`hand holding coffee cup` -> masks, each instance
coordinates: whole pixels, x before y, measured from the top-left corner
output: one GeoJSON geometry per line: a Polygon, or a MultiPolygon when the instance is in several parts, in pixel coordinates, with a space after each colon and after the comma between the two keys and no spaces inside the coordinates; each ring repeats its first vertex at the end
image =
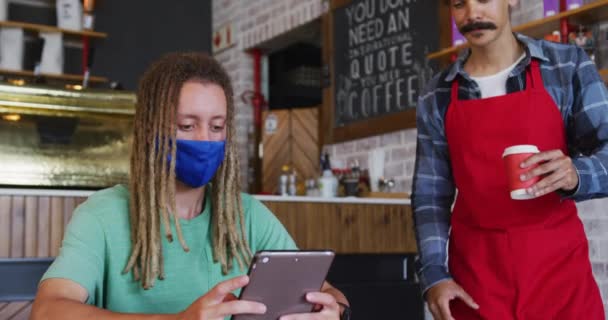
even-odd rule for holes
{"type": "Polygon", "coordinates": [[[527,193],[536,197],[542,196],[558,190],[569,192],[577,189],[579,184],[579,179],[576,167],[574,165],[571,158],[563,153],[561,150],[551,150],[534,154],[521,163],[520,167],[527,171],[519,178],[523,181],[533,181],[541,177],[541,180],[527,188],[527,193]]]}
{"type": "Polygon", "coordinates": [[[529,171],[535,169],[538,165],[522,167],[522,163],[534,155],[540,152],[536,146],[532,145],[515,145],[505,149],[502,156],[504,161],[505,167],[507,174],[511,198],[515,200],[521,200],[532,199],[536,197],[534,194],[528,193],[528,189],[540,181],[540,177],[536,176],[524,180],[522,179],[529,171]]]}

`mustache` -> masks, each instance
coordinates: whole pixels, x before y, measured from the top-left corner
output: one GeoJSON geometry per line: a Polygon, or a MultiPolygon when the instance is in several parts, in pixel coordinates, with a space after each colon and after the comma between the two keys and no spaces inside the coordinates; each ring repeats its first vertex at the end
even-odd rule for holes
{"type": "Polygon", "coordinates": [[[479,30],[487,29],[488,30],[493,30],[497,29],[497,27],[494,23],[490,22],[474,22],[467,24],[459,28],[459,32],[463,35],[472,31],[479,30]]]}

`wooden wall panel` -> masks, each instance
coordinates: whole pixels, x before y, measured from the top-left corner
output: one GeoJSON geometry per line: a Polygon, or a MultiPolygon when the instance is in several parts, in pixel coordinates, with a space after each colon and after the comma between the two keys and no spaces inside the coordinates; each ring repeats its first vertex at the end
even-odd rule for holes
{"type": "Polygon", "coordinates": [[[264,203],[277,217],[288,231],[294,240],[300,236],[298,233],[298,225],[297,216],[288,210],[284,208],[277,209],[273,202],[264,203]]]}
{"type": "Polygon", "coordinates": [[[320,157],[318,133],[318,107],[313,108],[297,109],[291,110],[291,165],[295,168],[298,175],[298,179],[308,179],[318,177],[320,171],[319,167],[320,157]]]}
{"type": "Polygon", "coordinates": [[[50,257],[50,237],[51,197],[39,197],[38,202],[38,224],[37,247],[37,257],[50,257]]]}
{"type": "Polygon", "coordinates": [[[67,224],[75,207],[86,200],[86,198],[64,197],[11,196],[0,196],[0,258],[49,257],[57,256],[67,224]]]}
{"type": "Polygon", "coordinates": [[[287,165],[296,171],[298,182],[302,182],[302,179],[317,178],[319,174],[319,157],[320,159],[318,124],[319,107],[264,112],[264,125],[269,116],[276,117],[278,124],[276,130],[270,133],[264,128],[262,136],[262,141],[264,149],[262,163],[262,190],[267,193],[278,194],[279,177],[283,165],[287,165]]]}
{"type": "MultiPolygon", "coordinates": [[[[76,198],[70,197],[65,197],[63,203],[63,217],[64,225],[68,225],[67,224],[71,219],[74,210],[76,206],[76,198]]],[[[64,229],[62,233],[66,232],[65,231],[64,229]]]]}
{"type": "MultiPolygon", "coordinates": [[[[11,196],[0,196],[0,258],[49,257],[58,255],[65,227],[71,217],[75,206],[85,201],[87,198],[61,197],[11,196]]],[[[28,320],[30,315],[32,306],[32,301],[21,301],[23,302],[0,303],[0,320],[28,320]]]]}
{"type": "Polygon", "coordinates": [[[412,253],[417,251],[414,232],[412,215],[410,206],[404,205],[350,204],[283,202],[264,202],[285,226],[301,249],[332,249],[339,253],[412,253]]]}
{"type": "Polygon", "coordinates": [[[261,140],[263,144],[262,173],[262,191],[268,193],[274,194],[278,192],[278,180],[281,173],[282,165],[290,165],[290,129],[289,110],[279,110],[277,111],[267,111],[263,113],[263,123],[266,124],[267,117],[276,117],[277,123],[276,130],[270,131],[263,128],[261,140]]]}
{"type": "Polygon", "coordinates": [[[22,196],[13,196],[11,203],[11,246],[10,257],[17,258],[22,258],[24,254],[25,222],[24,224],[25,216],[25,198],[22,196]]]}
{"type": "Polygon", "coordinates": [[[64,214],[63,202],[64,198],[54,197],[51,200],[51,213],[50,236],[50,256],[58,256],[59,250],[63,236],[64,214]]]}
{"type": "Polygon", "coordinates": [[[6,258],[10,256],[11,232],[11,196],[0,196],[0,258],[6,258]]]}
{"type": "Polygon", "coordinates": [[[24,237],[25,242],[24,255],[26,257],[37,257],[38,221],[38,198],[33,196],[28,196],[25,200],[25,233],[24,237]]]}

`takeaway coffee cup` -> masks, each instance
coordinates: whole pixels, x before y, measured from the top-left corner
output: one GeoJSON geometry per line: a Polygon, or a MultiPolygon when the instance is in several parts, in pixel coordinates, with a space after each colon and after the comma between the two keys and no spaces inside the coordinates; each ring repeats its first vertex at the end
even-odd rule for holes
{"type": "Polygon", "coordinates": [[[526,168],[520,168],[521,163],[536,153],[539,153],[539,149],[533,145],[515,145],[505,149],[502,156],[504,161],[507,175],[511,198],[515,200],[523,200],[536,198],[535,196],[527,193],[526,189],[530,187],[539,181],[541,177],[535,177],[526,181],[521,181],[520,176],[530,170],[534,169],[537,165],[526,168]]]}

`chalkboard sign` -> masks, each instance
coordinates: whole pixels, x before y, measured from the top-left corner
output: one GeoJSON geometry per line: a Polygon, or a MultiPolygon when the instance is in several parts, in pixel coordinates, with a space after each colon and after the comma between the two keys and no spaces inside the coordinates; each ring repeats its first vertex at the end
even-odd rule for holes
{"type": "Polygon", "coordinates": [[[433,0],[355,0],[333,11],[333,98],[334,102],[333,127],[338,128],[415,108],[419,94],[431,77],[433,72],[427,63],[426,54],[437,50],[439,41],[438,4],[433,0]]]}

